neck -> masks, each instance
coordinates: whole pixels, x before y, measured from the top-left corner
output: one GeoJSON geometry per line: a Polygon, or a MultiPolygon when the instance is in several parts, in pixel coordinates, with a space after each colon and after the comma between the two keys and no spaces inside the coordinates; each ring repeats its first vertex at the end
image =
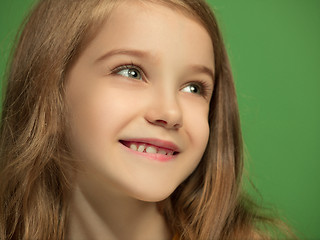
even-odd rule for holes
{"type": "Polygon", "coordinates": [[[141,240],[145,239],[162,240],[166,240],[171,239],[171,234],[168,229],[163,217],[157,210],[156,203],[145,202],[125,196],[121,195],[101,193],[98,189],[85,189],[77,186],[74,191],[70,206],[70,213],[68,239],[84,240],[88,239],[93,240],[99,239],[120,240],[141,240]]]}

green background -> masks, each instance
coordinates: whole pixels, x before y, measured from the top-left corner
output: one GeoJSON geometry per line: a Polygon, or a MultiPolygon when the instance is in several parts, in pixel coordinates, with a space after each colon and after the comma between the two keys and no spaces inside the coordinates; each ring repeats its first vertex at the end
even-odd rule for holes
{"type": "MultiPolygon", "coordinates": [[[[320,239],[320,136],[320,0],[219,0],[211,0],[210,3],[214,9],[224,36],[232,66],[237,89],[247,159],[246,168],[251,179],[260,192],[263,198],[263,203],[267,206],[275,206],[293,227],[297,229],[299,236],[304,239],[320,239]]],[[[26,12],[32,4],[33,0],[0,0],[0,73],[2,78],[6,62],[16,31],[26,12]]],[[[259,200],[259,195],[248,187],[249,191],[259,200]]]]}

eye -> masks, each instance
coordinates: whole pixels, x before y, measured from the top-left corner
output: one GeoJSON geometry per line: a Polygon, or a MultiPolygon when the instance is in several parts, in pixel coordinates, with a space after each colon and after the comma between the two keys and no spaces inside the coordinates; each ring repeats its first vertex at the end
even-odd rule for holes
{"type": "Polygon", "coordinates": [[[141,80],[142,80],[142,76],[141,71],[137,68],[133,66],[129,65],[123,65],[125,66],[121,66],[115,69],[113,72],[119,75],[121,75],[125,77],[141,80]]]}
{"type": "Polygon", "coordinates": [[[213,85],[207,82],[207,81],[198,80],[194,82],[190,82],[181,89],[182,92],[184,92],[198,95],[210,101],[213,90],[213,85]]]}
{"type": "Polygon", "coordinates": [[[187,92],[200,95],[203,95],[203,87],[201,83],[200,84],[196,83],[190,83],[190,84],[183,88],[182,90],[183,92],[187,92]]]}

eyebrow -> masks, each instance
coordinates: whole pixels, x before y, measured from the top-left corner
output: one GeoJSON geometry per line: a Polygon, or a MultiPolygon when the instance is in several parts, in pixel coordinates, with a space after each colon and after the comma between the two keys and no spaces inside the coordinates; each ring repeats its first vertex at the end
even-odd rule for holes
{"type": "MultiPolygon", "coordinates": [[[[130,49],[113,49],[115,50],[111,50],[108,52],[99,57],[95,62],[97,63],[103,61],[112,56],[117,55],[125,55],[132,56],[140,58],[151,58],[152,56],[149,52],[140,50],[130,49]]],[[[195,65],[190,65],[189,64],[188,69],[190,69],[194,72],[201,73],[205,74],[211,77],[213,82],[215,78],[214,73],[212,69],[206,66],[202,65],[194,64],[195,65]]]]}
{"type": "Polygon", "coordinates": [[[203,73],[210,76],[210,78],[211,76],[213,83],[215,78],[213,70],[208,67],[207,67],[203,65],[191,65],[187,68],[193,69],[191,70],[198,73],[203,73]]]}
{"type": "Polygon", "coordinates": [[[146,51],[137,50],[131,49],[115,49],[110,51],[98,58],[95,62],[100,62],[112,56],[117,55],[126,55],[133,56],[141,58],[149,58],[151,57],[149,53],[146,51]]]}

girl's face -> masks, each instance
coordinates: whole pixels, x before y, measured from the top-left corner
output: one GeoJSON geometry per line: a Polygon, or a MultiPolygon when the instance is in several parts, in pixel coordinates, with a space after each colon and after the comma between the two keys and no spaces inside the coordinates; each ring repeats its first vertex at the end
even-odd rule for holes
{"type": "Polygon", "coordinates": [[[125,1],[116,8],[93,40],[83,52],[70,70],[67,79],[66,95],[70,113],[71,129],[70,134],[72,147],[82,167],[77,180],[80,187],[85,191],[108,192],[124,195],[145,201],[160,201],[167,197],[195,170],[205,150],[209,135],[208,115],[213,86],[214,60],[212,42],[209,35],[200,23],[166,6],[154,3],[134,1],[125,1]]]}

